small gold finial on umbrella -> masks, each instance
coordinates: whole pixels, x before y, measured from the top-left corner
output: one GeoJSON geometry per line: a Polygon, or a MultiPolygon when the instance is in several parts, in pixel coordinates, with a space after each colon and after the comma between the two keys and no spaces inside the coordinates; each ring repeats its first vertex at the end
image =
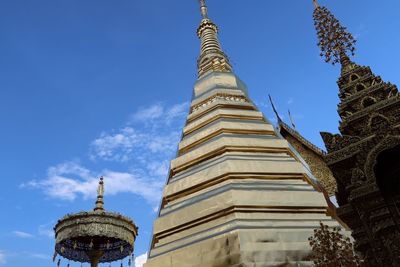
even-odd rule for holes
{"type": "Polygon", "coordinates": [[[97,191],[97,196],[96,205],[94,209],[94,211],[104,211],[104,199],[103,201],[104,193],[104,181],[103,177],[100,177],[100,179],[97,191]]]}

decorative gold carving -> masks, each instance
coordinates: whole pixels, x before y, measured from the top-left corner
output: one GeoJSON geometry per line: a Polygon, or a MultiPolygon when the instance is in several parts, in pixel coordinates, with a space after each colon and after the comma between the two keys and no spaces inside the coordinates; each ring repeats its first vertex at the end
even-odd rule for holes
{"type": "Polygon", "coordinates": [[[306,162],[309,166],[312,173],[324,189],[325,189],[329,196],[333,196],[335,194],[337,185],[332,173],[330,170],[323,157],[326,153],[321,153],[319,149],[317,150],[313,149],[305,144],[295,136],[291,135],[293,133],[288,132],[290,135],[281,130],[281,133],[286,140],[290,143],[306,162]]]}
{"type": "Polygon", "coordinates": [[[57,253],[71,260],[82,262],[90,262],[87,252],[91,250],[86,244],[78,241],[83,237],[100,238],[114,240],[120,241],[110,243],[106,249],[107,243],[98,249],[108,251],[100,258],[100,262],[111,262],[129,256],[133,251],[133,245],[137,232],[137,228],[130,219],[116,213],[92,211],[94,212],[83,212],[66,216],[59,221],[55,227],[57,244],[56,249],[57,253]],[[78,246],[74,249],[74,242],[78,246]],[[120,252],[121,245],[124,249],[120,252]]]}
{"type": "Polygon", "coordinates": [[[192,107],[191,112],[192,113],[205,108],[218,100],[221,100],[233,102],[238,102],[247,103],[249,102],[246,97],[242,96],[234,95],[222,94],[218,94],[216,95],[211,97],[192,107]]]}

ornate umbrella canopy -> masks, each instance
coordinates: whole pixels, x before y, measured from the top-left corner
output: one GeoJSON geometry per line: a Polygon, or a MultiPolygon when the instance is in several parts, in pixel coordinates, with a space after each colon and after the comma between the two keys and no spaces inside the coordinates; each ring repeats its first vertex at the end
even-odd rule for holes
{"type": "Polygon", "coordinates": [[[98,263],[111,262],[123,259],[132,254],[133,255],[135,239],[138,233],[138,229],[132,220],[118,213],[108,212],[104,210],[103,206],[104,184],[103,179],[101,176],[98,189],[98,196],[96,202],[96,206],[93,211],[76,213],[77,214],[68,214],[59,221],[54,228],[56,236],[56,242],[54,260],[57,254],[69,260],[84,263],[91,263],[92,266],[97,266],[98,263]]]}

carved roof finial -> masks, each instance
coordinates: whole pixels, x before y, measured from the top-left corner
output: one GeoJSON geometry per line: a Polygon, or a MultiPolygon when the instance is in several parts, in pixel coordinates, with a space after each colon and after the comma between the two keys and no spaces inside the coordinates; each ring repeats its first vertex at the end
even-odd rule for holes
{"type": "Polygon", "coordinates": [[[270,102],[273,110],[277,118],[278,124],[282,122],[282,120],[279,115],[276,109],[272,100],[272,97],[269,95],[268,94],[270,102]]]}
{"type": "Polygon", "coordinates": [[[356,41],[350,32],[349,33],[345,27],[341,25],[339,21],[334,16],[326,7],[319,6],[316,0],[313,0],[314,4],[316,7],[313,14],[314,22],[317,32],[319,42],[317,43],[321,50],[320,56],[325,58],[325,62],[330,62],[334,65],[337,63],[341,63],[343,67],[347,64],[350,64],[350,60],[347,55],[347,52],[354,56],[355,46],[356,41]]]}
{"type": "Polygon", "coordinates": [[[296,126],[292,117],[291,114],[290,110],[288,110],[288,114],[292,125],[293,129],[296,130],[296,126]]]}
{"type": "Polygon", "coordinates": [[[201,14],[204,19],[208,18],[208,14],[207,7],[205,1],[206,0],[199,0],[200,4],[200,6],[201,14]]]}
{"type": "Polygon", "coordinates": [[[94,211],[104,211],[104,199],[103,201],[104,193],[104,184],[103,177],[100,177],[99,183],[97,191],[97,196],[96,205],[94,209],[94,211]]]}

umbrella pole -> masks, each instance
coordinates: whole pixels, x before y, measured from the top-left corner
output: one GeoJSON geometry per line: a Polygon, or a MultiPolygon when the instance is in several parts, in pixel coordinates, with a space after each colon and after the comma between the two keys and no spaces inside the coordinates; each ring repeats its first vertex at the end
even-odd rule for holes
{"type": "Polygon", "coordinates": [[[89,257],[91,265],[91,267],[98,267],[99,261],[104,252],[99,250],[94,250],[87,252],[87,254],[89,257]]]}

